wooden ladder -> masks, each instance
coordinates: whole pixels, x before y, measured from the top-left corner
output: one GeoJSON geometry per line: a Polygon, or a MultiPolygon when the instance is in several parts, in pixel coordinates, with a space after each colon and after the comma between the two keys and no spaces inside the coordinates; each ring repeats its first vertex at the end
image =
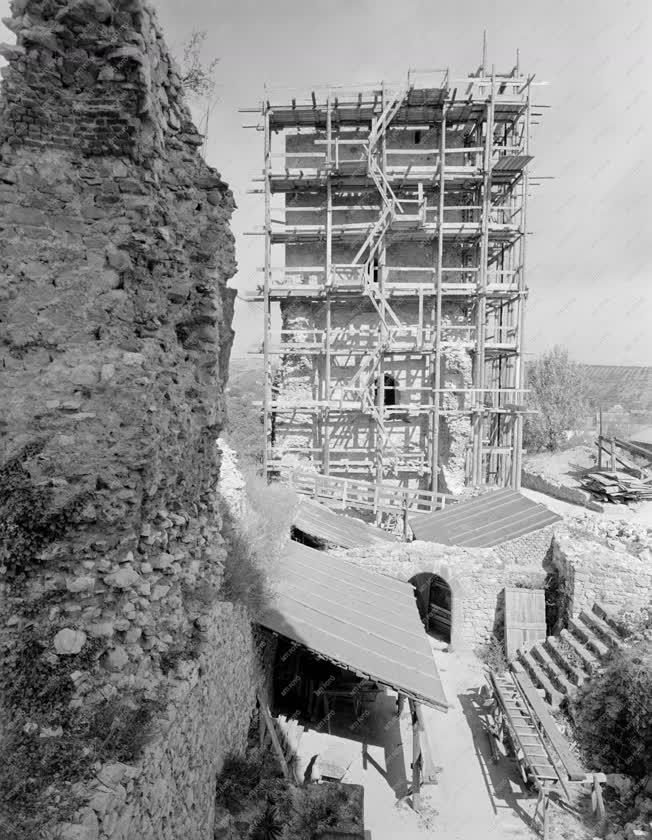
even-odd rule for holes
{"type": "MultiPolygon", "coordinates": [[[[502,745],[505,731],[509,733],[523,779],[526,784],[532,783],[538,792],[538,798],[534,816],[535,821],[539,815],[541,820],[544,840],[549,839],[549,819],[548,815],[549,793],[558,786],[562,788],[567,801],[570,801],[570,795],[565,781],[555,764],[550,750],[546,744],[540,731],[537,720],[530,707],[510,673],[500,676],[491,672],[488,677],[496,703],[490,733],[495,742],[502,745]]],[[[498,752],[494,746],[494,756],[498,752]]]]}

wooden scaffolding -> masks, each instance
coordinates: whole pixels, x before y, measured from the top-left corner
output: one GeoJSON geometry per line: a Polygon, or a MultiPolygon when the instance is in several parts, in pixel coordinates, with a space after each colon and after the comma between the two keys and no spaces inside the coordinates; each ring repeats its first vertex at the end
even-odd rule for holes
{"type": "Polygon", "coordinates": [[[473,485],[489,483],[518,488],[520,483],[524,387],[522,357],[526,296],[525,265],[532,77],[523,77],[517,67],[508,74],[480,71],[462,80],[451,79],[448,72],[434,71],[421,86],[411,73],[403,85],[380,84],[364,90],[337,88],[312,92],[308,98],[267,96],[260,110],[264,140],[264,168],[258,189],[265,197],[264,235],[266,252],[259,298],[264,304],[264,353],[266,377],[264,400],[265,470],[274,474],[287,447],[279,447],[278,429],[306,416],[319,433],[310,451],[299,445],[297,454],[308,455],[320,474],[407,485],[409,476],[434,494],[433,507],[441,490],[442,430],[447,418],[466,417],[468,433],[464,480],[473,485]],[[291,398],[274,386],[272,361],[297,357],[311,360],[316,375],[312,394],[291,398]],[[312,324],[272,331],[272,306],[287,309],[300,301],[320,314],[312,324]],[[472,361],[471,380],[461,385],[447,381],[442,357],[452,348],[462,348],[472,361]],[[418,417],[425,430],[420,446],[402,448],[391,435],[393,420],[418,417]],[[334,430],[363,415],[373,429],[373,446],[358,446],[334,430]],[[387,372],[396,363],[421,372],[418,385],[407,385],[387,398],[392,379],[387,372]],[[373,317],[361,326],[333,323],[333,313],[346,306],[354,313],[366,307],[373,317]],[[445,316],[452,302],[469,315],[462,323],[445,316]],[[406,247],[432,255],[431,261],[405,259],[406,247]],[[273,265],[273,246],[285,246],[283,265],[273,265]],[[320,253],[316,264],[302,264],[301,254],[320,253]],[[334,375],[353,360],[346,383],[334,375]]]}

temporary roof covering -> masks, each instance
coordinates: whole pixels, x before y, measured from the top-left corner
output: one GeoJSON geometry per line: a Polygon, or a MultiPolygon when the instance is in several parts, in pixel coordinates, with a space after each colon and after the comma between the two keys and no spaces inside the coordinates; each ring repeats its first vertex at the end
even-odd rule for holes
{"type": "Polygon", "coordinates": [[[416,539],[450,545],[466,547],[491,547],[535,531],[560,520],[560,516],[552,512],[544,505],[533,502],[514,490],[501,489],[432,513],[416,515],[408,520],[416,539]]]}
{"type": "Polygon", "coordinates": [[[299,505],[294,518],[294,527],[306,534],[331,544],[346,548],[363,547],[372,544],[383,544],[389,542],[395,542],[397,538],[386,531],[335,511],[324,505],[307,499],[302,499],[299,505]]]}
{"type": "Polygon", "coordinates": [[[385,685],[419,701],[444,710],[449,708],[428,640],[419,618],[413,589],[411,585],[362,568],[353,563],[290,541],[282,559],[275,601],[258,619],[259,624],[296,642],[340,666],[385,685]]]}

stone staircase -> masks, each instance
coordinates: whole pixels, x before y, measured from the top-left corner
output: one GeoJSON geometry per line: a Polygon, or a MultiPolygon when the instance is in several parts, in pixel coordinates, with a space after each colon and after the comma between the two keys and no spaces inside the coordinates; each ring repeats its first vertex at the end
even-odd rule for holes
{"type": "Polygon", "coordinates": [[[573,699],[582,685],[592,674],[601,670],[611,651],[622,649],[626,644],[618,632],[616,622],[608,608],[596,603],[591,611],[582,610],[578,617],[569,620],[568,627],[557,636],[549,636],[545,642],[536,642],[533,646],[521,648],[518,652],[518,659],[525,668],[535,685],[555,710],[567,699],[573,699]]]}

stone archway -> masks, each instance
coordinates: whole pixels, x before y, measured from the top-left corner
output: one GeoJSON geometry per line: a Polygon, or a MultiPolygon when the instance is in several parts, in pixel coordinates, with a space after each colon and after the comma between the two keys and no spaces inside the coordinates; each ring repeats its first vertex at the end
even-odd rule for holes
{"type": "Polygon", "coordinates": [[[450,644],[452,629],[452,590],[448,583],[439,575],[429,572],[421,572],[412,577],[408,582],[414,586],[418,610],[425,629],[428,634],[450,644]]]}
{"type": "Polygon", "coordinates": [[[403,579],[415,587],[415,595],[420,616],[427,630],[426,618],[432,619],[431,600],[433,582],[440,592],[448,592],[450,600],[450,627],[448,635],[449,649],[461,650],[465,648],[465,641],[468,637],[470,629],[466,627],[466,605],[468,597],[467,587],[463,583],[458,574],[450,569],[446,563],[441,561],[429,562],[423,557],[423,562],[415,563],[417,570],[411,577],[403,579]]]}

